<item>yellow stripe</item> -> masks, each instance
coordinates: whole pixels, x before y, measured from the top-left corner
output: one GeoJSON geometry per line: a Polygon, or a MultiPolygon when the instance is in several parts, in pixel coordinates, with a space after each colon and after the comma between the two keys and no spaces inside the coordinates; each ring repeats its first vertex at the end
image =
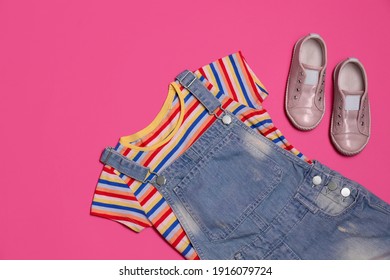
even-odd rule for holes
{"type": "Polygon", "coordinates": [[[121,178],[116,175],[107,175],[110,173],[102,172],[101,177],[100,175],[100,179],[106,180],[112,182],[120,183],[126,185],[126,183],[121,178]]]}
{"type": "MultiPolygon", "coordinates": [[[[146,224],[150,224],[150,222],[146,219],[141,218],[137,216],[130,215],[126,213],[127,214],[116,213],[118,212],[107,211],[99,209],[92,207],[91,212],[98,214],[104,214],[109,215],[116,216],[120,217],[133,219],[135,221],[141,222],[146,224]]],[[[120,221],[118,220],[113,218],[109,218],[109,219],[117,221],[120,221]]],[[[134,224],[131,222],[127,221],[126,222],[134,224]]]]}
{"type": "Polygon", "coordinates": [[[174,216],[172,212],[159,226],[158,228],[157,228],[159,232],[163,234],[177,219],[176,220],[175,214],[174,216]]]}
{"type": "MultiPolygon", "coordinates": [[[[143,205],[143,207],[146,211],[146,213],[148,212],[161,200],[162,196],[159,192],[156,192],[148,201],[147,203],[143,205]]],[[[162,206],[161,204],[160,208],[162,206]]]]}
{"type": "MultiPolygon", "coordinates": [[[[128,206],[142,210],[142,209],[138,202],[137,201],[125,200],[119,201],[110,197],[111,198],[103,197],[100,195],[95,194],[94,199],[92,199],[96,202],[100,202],[103,203],[116,205],[123,206],[128,206]]],[[[132,211],[130,210],[123,210],[126,211],[132,211]]]]}
{"type": "Polygon", "coordinates": [[[185,242],[184,238],[183,238],[176,247],[179,251],[179,252],[183,252],[187,247],[189,243],[190,242],[185,242]]]}

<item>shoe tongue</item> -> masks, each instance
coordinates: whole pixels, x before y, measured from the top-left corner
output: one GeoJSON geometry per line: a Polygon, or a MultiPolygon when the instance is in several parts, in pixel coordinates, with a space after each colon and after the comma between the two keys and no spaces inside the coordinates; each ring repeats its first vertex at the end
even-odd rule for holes
{"type": "Polygon", "coordinates": [[[318,84],[319,76],[319,72],[321,71],[322,67],[314,66],[302,63],[302,65],[304,69],[306,75],[305,79],[304,84],[312,86],[314,86],[318,84]]]}
{"type": "Polygon", "coordinates": [[[302,65],[306,71],[306,69],[312,70],[316,70],[319,71],[324,67],[320,66],[316,66],[303,63],[302,64],[302,65]]]}
{"type": "Polygon", "coordinates": [[[341,90],[341,91],[345,97],[345,101],[344,108],[346,110],[359,110],[360,108],[360,101],[362,94],[363,96],[364,91],[362,90],[351,91],[347,90],[341,90]]]}

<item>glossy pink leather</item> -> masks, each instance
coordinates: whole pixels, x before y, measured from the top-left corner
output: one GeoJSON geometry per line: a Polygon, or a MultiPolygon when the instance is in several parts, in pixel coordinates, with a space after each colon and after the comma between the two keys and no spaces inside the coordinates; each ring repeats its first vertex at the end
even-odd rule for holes
{"type": "Polygon", "coordinates": [[[332,113],[331,130],[331,138],[334,145],[339,152],[347,156],[351,156],[361,152],[368,142],[370,135],[370,109],[368,95],[368,89],[367,76],[364,68],[360,61],[354,58],[350,58],[339,63],[336,67],[334,73],[334,100],[332,113]],[[364,86],[364,90],[359,90],[349,91],[341,88],[339,79],[340,73],[348,63],[354,63],[359,67],[361,76],[360,77],[364,86]],[[360,97],[359,106],[359,110],[345,110],[346,96],[356,96],[360,97]]]}
{"type": "Polygon", "coordinates": [[[302,130],[309,130],[315,128],[321,120],[324,114],[325,103],[324,94],[326,70],[327,58],[327,52],[325,43],[321,37],[317,34],[310,34],[297,41],[295,45],[289,73],[286,92],[285,107],[287,115],[295,127],[302,130]],[[304,64],[301,59],[302,55],[302,44],[308,40],[317,40],[322,49],[323,62],[321,66],[316,66],[304,64]],[[312,85],[303,84],[306,78],[306,74],[305,70],[315,70],[319,72],[317,84],[312,85]]]}

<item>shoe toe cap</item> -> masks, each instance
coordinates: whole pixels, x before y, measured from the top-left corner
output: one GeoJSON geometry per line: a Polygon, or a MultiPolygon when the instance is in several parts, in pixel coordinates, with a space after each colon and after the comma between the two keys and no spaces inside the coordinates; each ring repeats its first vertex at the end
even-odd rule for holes
{"type": "Polygon", "coordinates": [[[317,126],[321,119],[323,115],[321,111],[312,109],[313,108],[295,108],[289,111],[289,113],[290,117],[294,123],[298,128],[305,129],[311,129],[317,126]]]}
{"type": "Polygon", "coordinates": [[[338,150],[344,154],[349,155],[357,154],[358,153],[364,148],[368,141],[368,136],[362,134],[350,133],[345,133],[341,134],[333,135],[333,139],[335,143],[338,148],[338,150]]]}

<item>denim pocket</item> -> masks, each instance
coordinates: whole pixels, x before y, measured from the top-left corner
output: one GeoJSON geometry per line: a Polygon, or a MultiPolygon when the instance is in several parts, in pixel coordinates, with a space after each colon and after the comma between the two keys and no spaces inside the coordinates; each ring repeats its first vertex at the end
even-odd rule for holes
{"type": "Polygon", "coordinates": [[[304,189],[296,194],[295,197],[301,204],[308,208],[311,212],[326,218],[339,218],[343,216],[352,210],[358,203],[361,198],[361,190],[354,185],[349,183],[349,181],[341,178],[332,178],[330,182],[321,189],[317,195],[313,200],[306,198],[304,189]]]}
{"type": "Polygon", "coordinates": [[[338,217],[344,214],[354,207],[357,202],[359,198],[360,194],[359,190],[350,185],[346,184],[340,184],[340,187],[334,190],[330,190],[325,186],[321,191],[318,196],[316,200],[316,204],[319,210],[319,214],[323,214],[330,217],[338,217]],[[343,190],[347,190],[351,193],[347,196],[345,198],[342,194],[343,190]]]}
{"type": "Polygon", "coordinates": [[[176,194],[185,208],[202,230],[209,240],[215,241],[227,238],[270,193],[278,184],[281,180],[282,170],[267,154],[267,150],[260,145],[253,144],[252,135],[242,129],[234,127],[216,146],[211,148],[188,173],[174,189],[176,194]]]}

